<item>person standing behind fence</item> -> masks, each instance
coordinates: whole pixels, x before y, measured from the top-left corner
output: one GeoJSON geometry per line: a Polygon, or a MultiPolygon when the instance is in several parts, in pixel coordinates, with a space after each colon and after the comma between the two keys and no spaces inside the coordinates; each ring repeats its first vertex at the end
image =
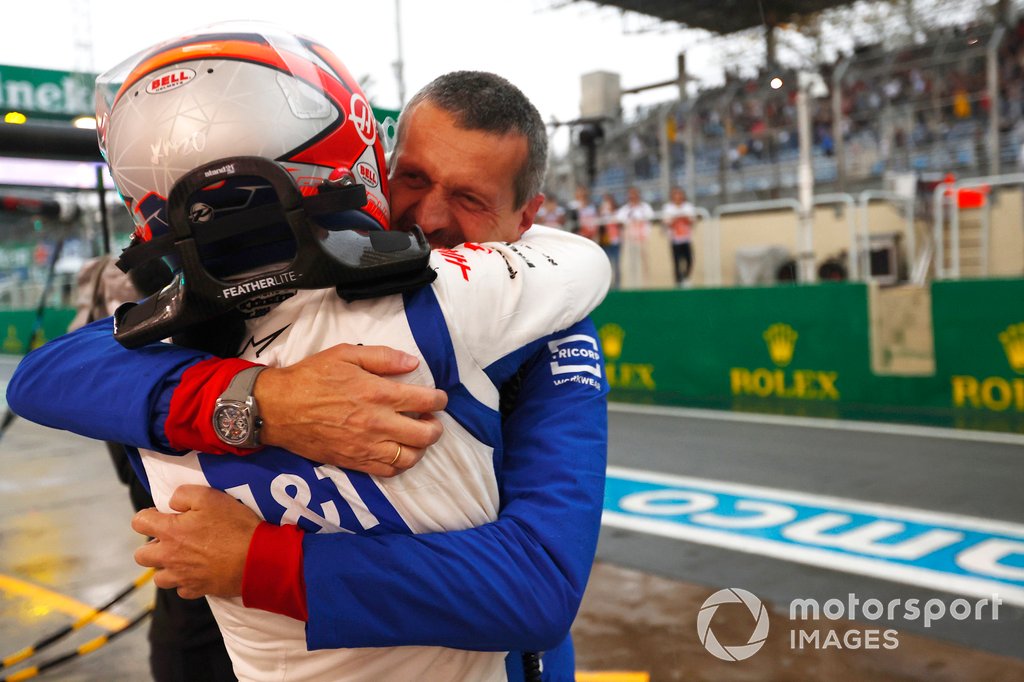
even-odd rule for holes
{"type": "Polygon", "coordinates": [[[547,196],[537,214],[535,220],[535,224],[562,229],[566,229],[566,220],[567,218],[565,209],[561,206],[556,198],[552,196],[547,196]]]}
{"type": "Polygon", "coordinates": [[[671,242],[676,284],[680,287],[684,285],[691,274],[694,260],[692,248],[692,230],[696,216],[695,206],[687,200],[686,191],[675,185],[670,191],[670,201],[664,204],[661,215],[663,223],[669,231],[671,242]]]}
{"type": "Polygon", "coordinates": [[[599,242],[600,221],[597,208],[590,200],[589,190],[583,185],[576,187],[574,200],[569,204],[569,212],[571,229],[579,235],[595,242],[599,242]]]}
{"type": "Polygon", "coordinates": [[[627,263],[631,287],[643,287],[647,269],[646,245],[654,215],[653,209],[647,202],[643,200],[637,187],[631,185],[627,190],[627,203],[620,208],[617,214],[618,221],[624,225],[625,233],[627,263]]]}
{"type": "Polygon", "coordinates": [[[599,227],[599,243],[604,249],[612,267],[612,289],[620,286],[620,266],[621,226],[618,216],[618,208],[616,200],[610,192],[606,192],[602,196],[598,211],[599,227]]]}

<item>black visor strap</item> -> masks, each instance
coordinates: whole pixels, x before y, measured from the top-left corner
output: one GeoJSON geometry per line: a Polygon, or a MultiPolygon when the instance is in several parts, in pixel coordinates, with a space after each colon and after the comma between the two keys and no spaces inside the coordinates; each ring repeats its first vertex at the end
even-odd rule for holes
{"type": "MultiPolygon", "coordinates": [[[[287,218],[278,202],[240,210],[229,215],[211,220],[208,224],[188,221],[193,228],[191,236],[200,247],[228,239],[236,239],[253,232],[254,238],[241,241],[240,247],[264,245],[278,240],[271,236],[255,236],[261,229],[274,225],[285,225],[287,218]],[[194,226],[202,226],[197,231],[194,226]]],[[[357,185],[342,187],[329,187],[319,194],[301,198],[302,209],[313,216],[360,209],[366,202],[365,189],[357,185]]],[[[156,258],[161,258],[174,253],[174,236],[170,232],[150,240],[134,242],[122,252],[116,265],[124,272],[156,258]]]]}

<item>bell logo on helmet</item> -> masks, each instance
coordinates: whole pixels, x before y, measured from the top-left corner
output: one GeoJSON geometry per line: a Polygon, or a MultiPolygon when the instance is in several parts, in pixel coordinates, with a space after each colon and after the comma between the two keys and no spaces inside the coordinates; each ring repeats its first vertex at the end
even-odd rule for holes
{"type": "Polygon", "coordinates": [[[146,92],[150,94],[158,94],[172,90],[186,84],[196,77],[196,71],[186,68],[180,68],[155,76],[149,83],[146,88],[146,92]]]}
{"type": "Polygon", "coordinates": [[[361,93],[356,92],[352,94],[350,102],[350,111],[348,119],[352,121],[359,136],[364,143],[368,145],[373,145],[376,140],[377,129],[372,110],[367,102],[361,93]]]}
{"type": "Polygon", "coordinates": [[[378,185],[378,178],[376,170],[369,164],[365,162],[360,162],[356,167],[359,176],[366,185],[375,189],[378,185]]]}

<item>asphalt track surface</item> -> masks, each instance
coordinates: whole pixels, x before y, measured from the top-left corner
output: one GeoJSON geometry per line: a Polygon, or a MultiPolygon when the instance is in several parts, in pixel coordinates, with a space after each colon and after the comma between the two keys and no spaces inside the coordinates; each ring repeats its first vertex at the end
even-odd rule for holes
{"type": "MultiPolygon", "coordinates": [[[[1024,437],[862,423],[828,422],[699,411],[613,405],[610,411],[609,482],[598,560],[677,581],[680,585],[701,586],[706,597],[719,588],[741,587],[784,612],[793,599],[850,599],[901,600],[893,619],[859,620],[861,628],[889,628],[1024,661],[1024,612],[1020,589],[1024,579],[1024,519],[1024,497],[1020,496],[1024,463],[1024,437]],[[977,543],[986,531],[1013,543],[1014,552],[1001,556],[1002,584],[955,575],[953,560],[925,562],[876,561],[853,567],[860,558],[841,552],[818,552],[809,564],[800,554],[802,547],[759,539],[732,543],[729,532],[707,537],[684,521],[678,534],[669,523],[653,529],[614,523],[608,512],[616,508],[621,488],[612,480],[619,477],[649,477],[677,490],[691,491],[681,497],[663,496],[646,510],[658,510],[658,504],[692,503],[695,490],[717,492],[739,488],[739,497],[816,503],[817,511],[867,513],[853,524],[913,518],[913,528],[898,538],[959,528],[977,543]],[[948,616],[928,623],[906,617],[902,607],[909,599],[940,600],[947,607],[958,597],[974,604],[985,594],[1005,597],[995,621],[988,612],[961,621],[948,616]]],[[[680,615],[695,626],[696,613],[680,615]]]]}
{"type": "MultiPolygon", "coordinates": [[[[917,584],[921,574],[889,561],[872,572],[847,570],[848,554],[799,556],[799,548],[777,552],[738,533],[740,549],[716,536],[665,533],[609,523],[605,517],[594,575],[575,631],[581,670],[629,669],[651,672],[651,679],[863,679],[867,674],[876,679],[1024,679],[1024,609],[1020,603],[1003,603],[997,620],[961,621],[943,617],[925,629],[921,621],[844,619],[813,624],[851,629],[896,628],[900,634],[900,659],[885,651],[859,652],[866,664],[842,669],[804,667],[787,650],[783,614],[793,598],[826,600],[854,593],[860,600],[937,599],[949,604],[963,593],[917,584]],[[721,588],[744,588],[765,602],[774,626],[763,652],[742,663],[722,663],[703,650],[697,637],[697,613],[703,600],[721,588]],[[944,675],[933,665],[937,650],[952,662],[944,675]],[[886,579],[890,563],[899,579],[886,579]],[[919,651],[921,664],[906,662],[919,651]]],[[[796,493],[804,507],[891,512],[914,511],[922,533],[934,513],[937,527],[952,528],[965,519],[1005,539],[1024,526],[1024,499],[1020,494],[1024,438],[963,439],[957,433],[932,430],[900,432],[884,426],[831,428],[826,422],[762,422],[724,413],[615,407],[610,412],[610,483],[606,511],[622,501],[616,496],[637,477],[649,476],[671,489],[715,495],[723,515],[726,484],[736,496],[789,505],[796,493]]],[[[0,442],[0,658],[77,619],[85,606],[103,603],[141,573],[129,555],[142,540],[127,527],[132,511],[102,445],[17,420],[0,442]]],[[[145,627],[39,678],[57,680],[148,679],[145,627]]],[[[118,626],[147,604],[152,594],[147,586],[114,610],[112,617],[53,648],[54,655],[118,626]]],[[[724,622],[725,606],[713,624],[723,644],[745,643],[754,621],[742,608],[734,624],[724,622]]],[[[1024,554],[1000,556],[1009,577],[993,584],[1013,593],[1024,554]]],[[[0,381],[8,378],[14,362],[0,358],[0,381]]],[[[991,585],[981,582],[972,603],[991,585]]],[[[664,522],[680,520],[661,514],[664,522]]]]}

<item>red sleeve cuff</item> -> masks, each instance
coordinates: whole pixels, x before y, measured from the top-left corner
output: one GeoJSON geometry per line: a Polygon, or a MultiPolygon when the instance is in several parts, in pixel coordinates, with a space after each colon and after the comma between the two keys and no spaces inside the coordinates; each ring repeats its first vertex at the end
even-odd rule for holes
{"type": "Polygon", "coordinates": [[[303,621],[308,621],[308,616],[303,569],[303,557],[302,540],[305,533],[294,525],[277,526],[264,522],[258,526],[250,543],[243,574],[242,597],[244,606],[269,611],[303,621]]]}
{"type": "Polygon", "coordinates": [[[195,450],[215,454],[248,454],[255,450],[237,448],[226,444],[217,437],[212,424],[212,416],[216,401],[237,373],[258,364],[235,358],[230,359],[208,358],[186,369],[172,395],[164,428],[165,435],[171,448],[178,450],[195,450]]]}

